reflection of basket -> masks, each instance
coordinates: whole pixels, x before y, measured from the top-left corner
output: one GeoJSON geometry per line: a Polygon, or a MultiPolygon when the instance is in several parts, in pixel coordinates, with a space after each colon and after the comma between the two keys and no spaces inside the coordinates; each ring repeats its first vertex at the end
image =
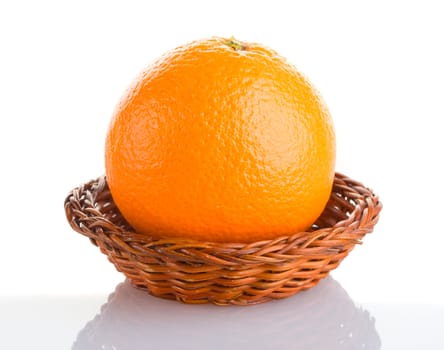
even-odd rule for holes
{"type": "Polygon", "coordinates": [[[297,297],[265,304],[252,308],[218,308],[211,305],[202,305],[194,307],[156,298],[147,298],[144,293],[133,288],[129,282],[121,283],[109,297],[107,303],[102,306],[99,314],[80,331],[71,350],[108,349],[194,349],[247,349],[251,348],[266,349],[297,349],[336,350],[357,349],[378,350],[382,345],[375,326],[375,321],[368,311],[356,306],[339,283],[330,277],[325,279],[316,287],[305,293],[301,293],[297,297]]]}
{"type": "Polygon", "coordinates": [[[176,239],[157,239],[135,232],[124,219],[115,206],[104,176],[73,190],[65,200],[65,209],[68,220],[74,230],[90,238],[119,270],[124,273],[134,285],[160,297],[179,300],[188,303],[243,304],[254,304],[273,299],[283,298],[314,286],[342,261],[365,234],[371,232],[378,219],[382,206],[377,196],[361,184],[340,174],[336,174],[333,190],[324,212],[308,232],[301,232],[271,240],[252,243],[218,243],[176,239]]]}

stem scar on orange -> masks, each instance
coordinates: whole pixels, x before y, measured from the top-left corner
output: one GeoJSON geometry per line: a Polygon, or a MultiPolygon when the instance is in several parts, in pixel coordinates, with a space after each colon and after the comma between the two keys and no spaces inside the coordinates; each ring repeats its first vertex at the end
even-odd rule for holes
{"type": "Polygon", "coordinates": [[[232,39],[215,37],[192,42],[168,52],[145,69],[125,94],[116,109],[107,134],[105,154],[106,176],[114,201],[122,214],[137,232],[156,237],[174,237],[219,242],[250,242],[273,238],[306,230],[319,216],[327,203],[333,184],[335,164],[335,138],[332,120],[327,108],[320,96],[306,78],[293,66],[275,52],[259,44],[242,42],[232,39]]]}

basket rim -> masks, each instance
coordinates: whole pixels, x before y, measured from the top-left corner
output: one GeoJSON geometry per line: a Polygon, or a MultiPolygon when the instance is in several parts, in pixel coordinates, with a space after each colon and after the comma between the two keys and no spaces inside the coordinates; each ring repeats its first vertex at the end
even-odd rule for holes
{"type": "MultiPolygon", "coordinates": [[[[139,240],[146,242],[146,249],[151,245],[168,245],[173,243],[183,249],[197,246],[211,248],[218,247],[230,251],[239,249],[244,250],[247,255],[249,248],[257,252],[258,247],[268,247],[292,241],[296,242],[302,237],[310,242],[319,239],[333,231],[350,226],[354,222],[362,220],[363,216],[372,217],[373,225],[377,223],[382,206],[379,197],[361,183],[348,177],[341,173],[335,172],[335,180],[344,184],[335,185],[341,188],[355,203],[353,209],[346,218],[338,221],[332,226],[296,232],[290,235],[279,235],[272,239],[249,242],[225,242],[203,241],[186,238],[173,238],[163,237],[157,238],[138,232],[125,221],[121,224],[115,222],[100,211],[102,208],[96,204],[100,199],[100,194],[104,191],[109,191],[105,174],[99,177],[81,185],[69,192],[65,200],[65,210],[68,221],[74,230],[93,239],[97,237],[86,234],[83,230],[79,230],[79,225],[74,222],[76,213],[86,219],[87,217],[98,219],[103,225],[103,233],[112,226],[113,234],[118,230],[123,242],[139,240]],[[86,197],[83,201],[89,203],[90,208],[82,208],[72,204],[76,201],[81,201],[82,192],[87,192],[86,197]],[[84,188],[90,186],[91,190],[84,188]]],[[[360,243],[358,238],[355,243],[360,243]]],[[[113,196],[110,194],[111,202],[113,196]]]]}

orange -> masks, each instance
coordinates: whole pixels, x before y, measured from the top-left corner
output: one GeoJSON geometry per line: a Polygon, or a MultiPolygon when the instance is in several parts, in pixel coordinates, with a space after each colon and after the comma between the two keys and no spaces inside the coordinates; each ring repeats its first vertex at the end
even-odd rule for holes
{"type": "Polygon", "coordinates": [[[168,52],[145,69],[125,94],[116,109],[107,134],[105,158],[106,174],[112,196],[121,213],[137,232],[156,237],[182,238],[218,242],[250,242],[274,238],[307,229],[323,211],[330,194],[334,177],[335,157],[335,137],[331,117],[321,97],[305,77],[282,57],[275,52],[259,44],[242,42],[232,39],[216,37],[192,42],[168,52]]]}

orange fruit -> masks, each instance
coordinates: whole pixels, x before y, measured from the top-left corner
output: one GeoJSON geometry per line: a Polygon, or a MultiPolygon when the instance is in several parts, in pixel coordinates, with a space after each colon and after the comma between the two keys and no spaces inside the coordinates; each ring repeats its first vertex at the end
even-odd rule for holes
{"type": "Polygon", "coordinates": [[[168,52],[145,69],[123,97],[115,111],[107,134],[105,156],[106,174],[112,196],[121,213],[137,232],[156,237],[182,238],[218,242],[250,242],[274,238],[306,230],[322,212],[329,198],[334,177],[335,157],[335,137],[331,117],[325,104],[308,80],[281,56],[262,45],[216,37],[192,42],[168,52]]]}

